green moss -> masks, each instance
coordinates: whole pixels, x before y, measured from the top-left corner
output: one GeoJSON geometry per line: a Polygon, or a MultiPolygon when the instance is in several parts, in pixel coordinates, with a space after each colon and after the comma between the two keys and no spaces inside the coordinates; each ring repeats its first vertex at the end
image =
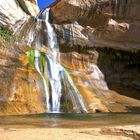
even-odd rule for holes
{"type": "MultiPolygon", "coordinates": [[[[26,54],[28,58],[28,65],[30,65],[34,66],[35,62],[35,52],[33,51],[30,51],[26,52],[26,54]]],[[[44,74],[44,72],[46,64],[46,58],[45,53],[41,52],[40,52],[40,62],[42,70],[42,74],[44,74]]]]}
{"type": "Polygon", "coordinates": [[[1,27],[0,28],[0,37],[1,37],[6,41],[10,42],[13,38],[13,36],[10,32],[10,31],[1,27]]]}
{"type": "Polygon", "coordinates": [[[43,72],[42,70],[43,75],[44,73],[46,62],[46,58],[45,53],[41,52],[40,60],[43,72]]]}
{"type": "Polygon", "coordinates": [[[28,59],[29,63],[27,64],[32,65],[34,66],[35,59],[35,55],[34,51],[29,51],[27,52],[26,52],[28,59]]]}

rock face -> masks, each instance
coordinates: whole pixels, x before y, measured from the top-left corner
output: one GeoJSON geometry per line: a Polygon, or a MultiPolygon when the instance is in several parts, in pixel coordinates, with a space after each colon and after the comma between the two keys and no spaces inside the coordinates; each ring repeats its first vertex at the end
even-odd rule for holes
{"type": "MultiPolygon", "coordinates": [[[[138,14],[140,2],[139,0],[87,0],[62,0],[51,7],[53,15],[53,26],[56,32],[60,46],[60,62],[69,72],[76,86],[84,98],[90,112],[116,112],[139,111],[140,103],[138,96],[140,83],[139,76],[140,78],[139,69],[139,49],[140,37],[139,32],[140,28],[139,19],[139,12],[138,14]],[[128,87],[133,92],[126,90],[128,87]],[[115,50],[123,50],[121,53],[115,50]],[[113,52],[112,49],[104,49],[106,48],[113,48],[113,52]],[[130,53],[126,53],[125,51],[130,51],[130,53]]],[[[0,4],[0,26],[8,29],[21,39],[20,43],[12,45],[7,44],[6,42],[0,41],[0,52],[1,56],[0,67],[0,115],[7,114],[18,114],[41,113],[46,111],[45,102],[44,104],[45,99],[43,91],[42,82],[37,72],[33,66],[29,65],[25,52],[32,49],[37,49],[33,46],[29,46],[26,44],[29,38],[28,34],[32,28],[35,29],[36,21],[34,17],[38,11],[36,5],[36,1],[22,0],[3,0],[0,4]]],[[[46,42],[45,37],[47,31],[43,30],[44,25],[41,21],[42,29],[38,28],[39,32],[34,36],[40,38],[43,48],[46,42]]]]}
{"type": "MultiPolygon", "coordinates": [[[[105,79],[107,82],[110,88],[114,90],[123,95],[126,95],[133,98],[139,99],[139,73],[139,53],[127,53],[124,51],[136,52],[140,49],[139,44],[139,30],[140,24],[139,19],[140,15],[136,12],[139,8],[139,1],[137,0],[132,1],[130,0],[125,1],[121,0],[102,0],[104,1],[99,0],[95,1],[87,0],[86,1],[82,0],[77,1],[71,0],[62,0],[52,7],[52,10],[54,17],[55,28],[57,32],[58,37],[60,41],[60,44],[67,44],[71,46],[76,45],[75,49],[69,49],[72,51],[77,50],[78,53],[81,45],[85,54],[87,45],[88,55],[90,51],[93,53],[94,47],[99,48],[111,48],[120,50],[124,50],[120,54],[117,50],[113,55],[111,49],[107,51],[104,49],[99,52],[98,66],[105,75],[105,79]],[[117,66],[120,68],[116,70],[117,66]]],[[[134,107],[138,110],[139,110],[139,107],[134,107]]],[[[129,109],[129,102],[127,106],[129,109]]],[[[63,46],[63,50],[65,50],[63,46]]],[[[139,106],[138,104],[135,106],[139,106]]]]}
{"type": "Polygon", "coordinates": [[[68,70],[72,77],[78,89],[83,96],[88,106],[89,112],[120,112],[139,111],[140,102],[139,99],[139,79],[140,75],[138,71],[139,71],[139,54],[137,54],[122,52],[120,53],[116,51],[113,52],[110,50],[103,49],[101,50],[95,48],[93,49],[92,47],[82,48],[79,46],[68,47],[66,46],[60,46],[61,53],[61,64],[68,70]]]}
{"type": "Polygon", "coordinates": [[[25,53],[24,53],[18,49],[18,47],[10,45],[1,39],[0,40],[0,55],[1,53],[0,60],[0,88],[0,115],[7,114],[19,114],[36,113],[40,113],[45,112],[45,102],[44,104],[45,98],[43,92],[43,88],[41,85],[40,77],[39,76],[35,69],[28,64],[29,63],[25,53]]]}
{"type": "Polygon", "coordinates": [[[139,60],[140,56],[140,52],[134,53],[126,52],[122,51],[118,51],[111,49],[97,49],[97,50],[99,53],[98,65],[100,69],[104,74],[105,76],[105,80],[107,81],[109,88],[114,90],[121,94],[121,93],[125,95],[133,98],[140,99],[139,97],[140,85],[139,86],[140,80],[140,76],[139,72],[140,68],[140,64],[139,60]]]}
{"type": "Polygon", "coordinates": [[[129,51],[136,51],[140,49],[139,45],[140,37],[139,33],[140,27],[140,21],[139,23],[140,14],[136,11],[139,11],[140,0],[133,0],[135,1],[129,0],[126,1],[122,0],[81,0],[77,1],[71,0],[61,0],[61,1],[56,4],[56,5],[52,7],[52,11],[54,15],[54,23],[61,24],[71,23],[72,25],[70,26],[74,26],[73,25],[76,20],[77,22],[86,29],[81,31],[84,32],[86,38],[88,38],[89,44],[90,45],[98,47],[107,47],[129,51]]]}
{"type": "MultiPolygon", "coordinates": [[[[1,37],[0,39],[0,56],[1,54],[0,60],[1,58],[0,67],[0,78],[1,76],[0,84],[1,82],[0,91],[0,113],[1,115],[6,114],[19,114],[43,112],[46,111],[43,99],[44,100],[42,88],[39,84],[39,78],[38,74],[35,70],[35,69],[29,66],[28,65],[28,61],[26,57],[25,51],[19,49],[19,46],[11,45],[12,44],[5,42],[1,37]]],[[[2,0],[0,3],[0,27],[10,30],[13,33],[18,33],[23,29],[24,25],[28,20],[30,16],[36,16],[39,10],[35,0],[2,0]]]]}
{"type": "MultiPolygon", "coordinates": [[[[65,30],[71,30],[71,35],[75,37],[71,37],[73,44],[77,45],[77,44],[81,45],[81,42],[77,39],[79,35],[83,43],[82,44],[84,47],[85,45],[97,47],[109,47],[115,49],[119,49],[129,51],[137,51],[140,49],[139,45],[140,35],[139,31],[140,27],[139,19],[140,17],[138,12],[139,8],[140,2],[139,0],[133,0],[135,1],[129,0],[125,1],[121,0],[81,0],[77,1],[71,0],[61,0],[55,5],[51,8],[54,16],[54,23],[62,25],[56,25],[56,30],[61,31],[58,35],[63,33],[59,28],[65,28],[65,30]],[[67,23],[68,25],[64,25],[67,23]],[[73,35],[74,33],[76,36],[73,35]]],[[[4,0],[0,4],[0,26],[5,27],[9,29],[14,33],[21,30],[24,25],[29,18],[29,14],[35,16],[39,11],[36,5],[36,1],[22,0],[14,0],[10,1],[4,0]]],[[[65,35],[61,36],[64,40],[65,35]]]]}
{"type": "Polygon", "coordinates": [[[36,4],[36,1],[34,0],[30,1],[32,0],[2,0],[0,4],[0,27],[8,28],[10,30],[15,33],[16,32],[22,29],[22,26],[28,21],[29,17],[29,15],[36,16],[39,10],[36,4]]]}

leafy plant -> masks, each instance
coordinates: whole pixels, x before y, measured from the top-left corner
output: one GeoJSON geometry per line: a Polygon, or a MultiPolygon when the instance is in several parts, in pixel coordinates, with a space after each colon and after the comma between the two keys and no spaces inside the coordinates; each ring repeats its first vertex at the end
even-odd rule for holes
{"type": "Polygon", "coordinates": [[[9,30],[5,29],[1,27],[0,28],[0,37],[1,37],[5,40],[9,42],[13,39],[13,37],[9,30]]]}

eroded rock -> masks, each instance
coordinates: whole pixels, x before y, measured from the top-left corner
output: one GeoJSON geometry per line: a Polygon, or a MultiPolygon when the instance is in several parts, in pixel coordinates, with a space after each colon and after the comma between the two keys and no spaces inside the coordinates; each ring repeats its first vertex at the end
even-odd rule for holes
{"type": "MultiPolygon", "coordinates": [[[[68,0],[62,0],[52,7],[52,9],[54,17],[54,23],[60,24],[66,26],[67,23],[72,24],[65,30],[70,30],[72,26],[74,26],[75,21],[77,21],[79,25],[84,26],[82,27],[86,30],[81,30],[86,34],[83,38],[83,40],[85,40],[85,36],[89,42],[88,46],[105,47],[109,47],[114,49],[118,49],[128,51],[137,51],[140,49],[139,44],[140,37],[139,33],[140,27],[140,21],[139,23],[140,14],[138,14],[140,2],[139,0],[135,0],[133,1],[129,0],[125,1],[121,0],[96,0],[98,1],[90,0],[85,0],[87,1],[82,0],[76,1],[72,0],[66,1],[68,0]]],[[[73,33],[78,30],[77,28],[73,29],[73,33]]],[[[80,35],[82,33],[79,33],[79,37],[80,35]]],[[[77,35],[78,37],[78,32],[77,35]]],[[[75,39],[74,37],[73,40],[75,39]]]]}
{"type": "Polygon", "coordinates": [[[0,80],[0,115],[19,114],[27,114],[40,113],[45,112],[46,109],[45,104],[45,96],[43,93],[43,88],[38,74],[36,70],[32,67],[28,65],[28,60],[25,53],[21,51],[15,46],[13,46],[0,39],[0,80]]]}
{"type": "Polygon", "coordinates": [[[21,0],[2,0],[0,4],[0,26],[8,29],[15,33],[16,32],[22,29],[22,27],[26,22],[27,20],[28,22],[29,16],[29,15],[36,16],[38,14],[39,10],[36,4],[36,1],[34,0],[35,1],[21,0]]]}

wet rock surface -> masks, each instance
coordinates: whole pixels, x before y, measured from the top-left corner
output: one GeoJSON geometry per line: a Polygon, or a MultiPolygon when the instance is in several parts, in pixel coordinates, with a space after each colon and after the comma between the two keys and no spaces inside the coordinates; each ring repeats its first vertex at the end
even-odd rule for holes
{"type": "Polygon", "coordinates": [[[29,17],[29,15],[36,16],[38,14],[39,10],[37,5],[36,0],[30,1],[32,0],[2,0],[0,4],[0,27],[6,28],[13,32],[14,33],[22,29],[22,26],[28,21],[29,17]]]}
{"type": "MultiPolygon", "coordinates": [[[[99,0],[95,1],[91,0],[81,0],[77,1],[71,0],[62,0],[52,7],[53,21],[52,23],[57,35],[58,41],[60,45],[60,62],[69,72],[76,86],[84,98],[88,107],[89,112],[140,112],[140,106],[139,93],[140,89],[139,60],[139,45],[140,41],[139,28],[140,27],[139,20],[139,0],[129,0],[125,1],[121,0],[105,0],[103,1],[99,0]],[[123,50],[121,53],[117,50],[123,50]]],[[[35,28],[37,23],[36,19],[30,15],[35,15],[37,10],[33,5],[35,5],[35,0],[32,4],[28,1],[15,1],[9,2],[9,0],[0,2],[0,26],[8,29],[14,33],[21,40],[18,47],[15,45],[10,45],[1,40],[0,45],[0,78],[1,76],[0,85],[0,99],[1,105],[0,110],[0,114],[20,114],[41,113],[46,111],[46,108],[44,104],[45,100],[45,96],[42,90],[40,77],[34,67],[28,65],[28,61],[25,52],[29,50],[36,49],[26,44],[28,40],[30,29],[35,28]]],[[[41,39],[42,47],[46,46],[46,34],[45,25],[40,21],[42,28],[39,27],[35,37],[41,39]]]]}
{"type": "Polygon", "coordinates": [[[0,62],[0,111],[0,115],[19,114],[23,114],[32,113],[30,114],[37,113],[41,113],[45,111],[46,109],[44,99],[45,101],[45,98],[43,94],[43,88],[41,84],[39,76],[36,70],[32,67],[28,65],[28,60],[25,53],[19,50],[19,48],[10,44],[6,42],[1,39],[0,42],[0,55],[1,53],[0,62]]]}

